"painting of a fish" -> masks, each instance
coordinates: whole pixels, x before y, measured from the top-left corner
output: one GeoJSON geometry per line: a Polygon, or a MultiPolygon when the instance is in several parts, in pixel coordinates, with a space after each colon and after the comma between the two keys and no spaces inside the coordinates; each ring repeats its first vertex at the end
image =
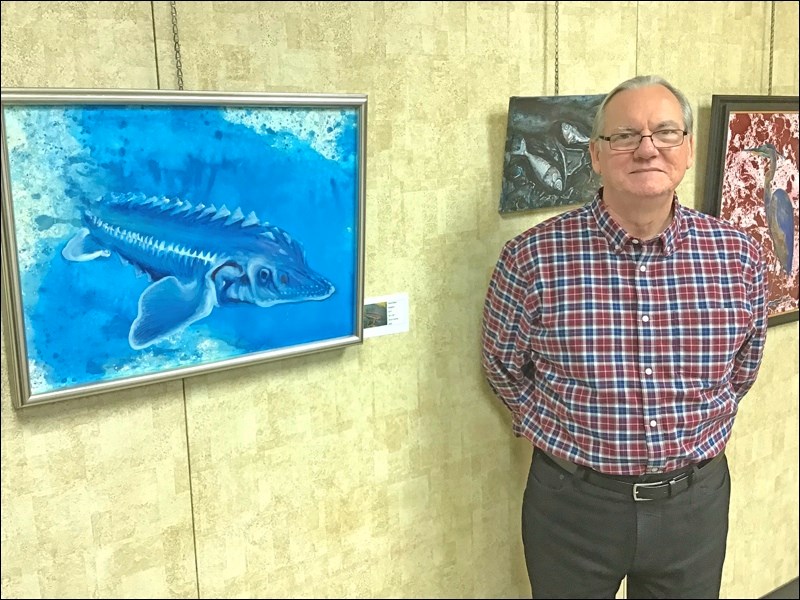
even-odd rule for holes
{"type": "Polygon", "coordinates": [[[600,184],[600,178],[593,172],[588,149],[593,119],[604,95],[593,95],[529,97],[511,97],[509,101],[508,118],[499,213],[506,213],[530,210],[538,208],[584,203],[593,197],[600,184]]]}
{"type": "Polygon", "coordinates": [[[156,281],[145,289],[138,301],[138,314],[128,335],[131,348],[141,349],[161,340],[191,323],[209,315],[214,307],[231,302],[245,302],[265,307],[280,303],[325,299],[335,291],[332,284],[308,268],[302,247],[285,232],[268,224],[262,225],[252,211],[246,219],[239,208],[233,214],[224,206],[219,208],[164,198],[125,195],[98,202],[84,210],[82,217],[84,226],[64,247],[61,254],[65,259],[78,262],[108,257],[113,252],[156,281]]]}
{"type": "Polygon", "coordinates": [[[283,96],[275,94],[227,94],[168,92],[129,92],[118,98],[99,92],[74,96],[68,91],[3,90],[3,268],[10,285],[4,288],[16,336],[11,336],[18,407],[123,387],[355,343],[362,340],[364,133],[366,96],[283,96]]]}

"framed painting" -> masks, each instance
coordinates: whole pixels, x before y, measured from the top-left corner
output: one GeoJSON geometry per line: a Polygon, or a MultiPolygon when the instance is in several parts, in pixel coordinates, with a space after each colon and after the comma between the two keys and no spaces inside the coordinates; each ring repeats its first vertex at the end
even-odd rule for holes
{"type": "Polygon", "coordinates": [[[540,208],[585,203],[594,196],[600,185],[600,178],[592,170],[589,144],[594,117],[604,97],[600,95],[525,97],[510,97],[499,210],[501,214],[540,208]]]}
{"type": "Polygon", "coordinates": [[[705,195],[710,214],[722,218],[747,233],[761,245],[767,261],[769,326],[798,320],[798,191],[800,184],[798,173],[798,97],[768,96],[713,95],[712,100],[710,141],[705,195]]]}
{"type": "Polygon", "coordinates": [[[362,339],[366,110],[367,96],[192,92],[4,89],[2,93],[2,236],[3,314],[13,400],[17,408],[361,343],[362,339]]]}

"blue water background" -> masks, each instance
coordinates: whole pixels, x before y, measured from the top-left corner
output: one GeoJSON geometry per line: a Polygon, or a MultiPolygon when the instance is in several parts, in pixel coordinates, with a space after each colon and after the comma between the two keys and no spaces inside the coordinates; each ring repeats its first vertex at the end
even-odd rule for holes
{"type": "MultiPolygon", "coordinates": [[[[9,145],[11,184],[18,243],[23,249],[19,261],[28,357],[34,394],[91,382],[111,380],[220,361],[233,357],[351,335],[355,330],[357,248],[358,154],[357,114],[351,109],[264,108],[222,109],[202,107],[104,106],[76,108],[19,106],[7,108],[8,129],[18,138],[9,145]],[[114,256],[81,263],[65,261],[59,252],[78,229],[82,203],[109,193],[141,193],[242,210],[283,229],[303,246],[310,267],[333,283],[337,291],[328,299],[261,308],[250,304],[224,305],[169,339],[137,351],[128,344],[128,332],[137,312],[138,297],[151,282],[114,256]]],[[[170,234],[165,220],[165,238],[170,234]]]]}

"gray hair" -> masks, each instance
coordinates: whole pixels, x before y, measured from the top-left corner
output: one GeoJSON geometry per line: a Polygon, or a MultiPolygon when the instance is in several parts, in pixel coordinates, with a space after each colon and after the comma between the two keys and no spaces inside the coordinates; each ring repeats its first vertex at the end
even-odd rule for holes
{"type": "Polygon", "coordinates": [[[622,91],[641,88],[656,85],[660,85],[668,89],[677,99],[681,108],[685,128],[691,135],[693,126],[693,112],[690,103],[683,93],[663,78],[655,75],[641,75],[628,80],[620,84],[607,94],[600,105],[595,116],[591,135],[592,139],[597,139],[602,134],[605,123],[605,116],[607,104],[617,94],[622,91]]]}

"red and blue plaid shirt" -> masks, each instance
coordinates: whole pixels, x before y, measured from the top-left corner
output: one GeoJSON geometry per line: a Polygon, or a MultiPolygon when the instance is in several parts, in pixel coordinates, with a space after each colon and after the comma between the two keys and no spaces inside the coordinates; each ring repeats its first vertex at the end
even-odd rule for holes
{"type": "Polygon", "coordinates": [[[549,453],[607,474],[636,475],[671,471],[715,456],[724,449],[742,398],[754,383],[763,355],[767,327],[766,276],[760,248],[749,236],[720,220],[681,206],[675,196],[673,220],[668,228],[653,240],[643,241],[629,236],[610,216],[602,202],[602,191],[587,205],[547,220],[506,243],[493,272],[485,301],[483,331],[483,366],[491,387],[513,414],[513,431],[549,453]]]}

